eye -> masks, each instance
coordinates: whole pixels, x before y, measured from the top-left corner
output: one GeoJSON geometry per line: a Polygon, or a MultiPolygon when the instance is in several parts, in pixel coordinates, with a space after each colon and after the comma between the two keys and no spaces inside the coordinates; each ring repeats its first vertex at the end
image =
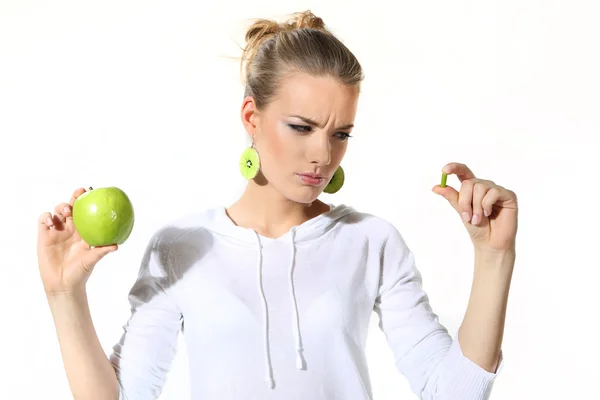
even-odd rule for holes
{"type": "Polygon", "coordinates": [[[335,134],[340,140],[344,141],[351,137],[352,137],[349,133],[343,132],[338,132],[335,134]]]}
{"type": "Polygon", "coordinates": [[[310,132],[312,131],[312,127],[308,126],[302,125],[289,124],[288,126],[292,129],[296,131],[305,133],[310,132]]]}

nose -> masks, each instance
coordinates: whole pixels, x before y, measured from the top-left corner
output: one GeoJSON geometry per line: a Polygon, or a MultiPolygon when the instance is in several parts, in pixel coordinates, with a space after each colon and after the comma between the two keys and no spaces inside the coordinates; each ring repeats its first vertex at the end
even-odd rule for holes
{"type": "Polygon", "coordinates": [[[327,134],[321,134],[313,136],[310,146],[310,157],[311,163],[316,164],[320,166],[326,166],[330,164],[331,160],[331,144],[327,134]]]}

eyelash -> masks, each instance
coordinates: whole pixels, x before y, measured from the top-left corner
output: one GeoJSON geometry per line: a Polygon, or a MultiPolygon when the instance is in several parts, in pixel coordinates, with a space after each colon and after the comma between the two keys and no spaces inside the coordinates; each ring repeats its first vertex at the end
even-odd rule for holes
{"type": "MultiPolygon", "coordinates": [[[[289,127],[294,130],[300,132],[306,133],[311,131],[313,129],[309,126],[301,125],[289,124],[289,127]]],[[[347,139],[352,137],[349,133],[343,132],[337,132],[336,135],[338,134],[342,134],[344,136],[338,138],[343,141],[347,140],[347,139]]]]}

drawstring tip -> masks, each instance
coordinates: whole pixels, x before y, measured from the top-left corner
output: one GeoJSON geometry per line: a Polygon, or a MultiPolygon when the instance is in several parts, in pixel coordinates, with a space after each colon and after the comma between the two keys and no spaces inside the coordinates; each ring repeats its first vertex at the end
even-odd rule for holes
{"type": "Polygon", "coordinates": [[[274,380],[272,378],[268,377],[267,376],[266,382],[270,389],[273,389],[274,387],[274,380]]]}
{"type": "Polygon", "coordinates": [[[302,357],[300,353],[297,354],[296,363],[296,368],[300,370],[303,369],[304,364],[303,361],[302,357]]]}

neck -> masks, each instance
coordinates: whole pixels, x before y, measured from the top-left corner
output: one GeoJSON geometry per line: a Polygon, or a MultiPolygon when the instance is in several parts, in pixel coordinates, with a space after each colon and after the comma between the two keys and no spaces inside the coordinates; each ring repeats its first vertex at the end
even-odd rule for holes
{"type": "Polygon", "coordinates": [[[329,210],[329,206],[318,199],[311,203],[298,203],[284,197],[280,194],[270,185],[259,185],[251,179],[241,197],[231,206],[226,210],[228,215],[236,225],[246,228],[251,228],[263,236],[276,238],[288,232],[292,226],[296,226],[329,210]]]}

